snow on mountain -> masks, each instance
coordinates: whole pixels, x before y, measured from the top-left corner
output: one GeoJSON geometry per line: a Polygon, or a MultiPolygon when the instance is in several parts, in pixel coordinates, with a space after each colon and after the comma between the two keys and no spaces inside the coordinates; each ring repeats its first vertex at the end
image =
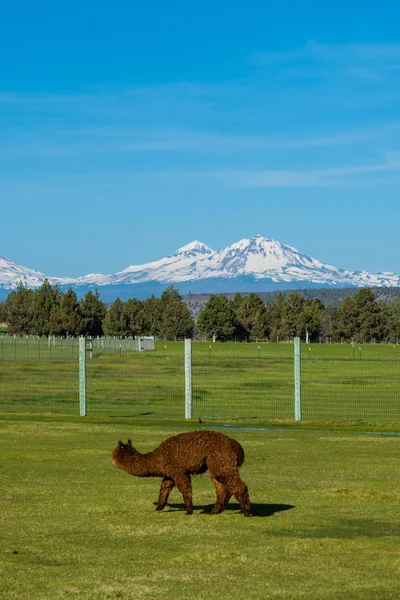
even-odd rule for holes
{"type": "Polygon", "coordinates": [[[264,237],[259,234],[249,239],[244,239],[215,254],[212,261],[221,275],[229,277],[241,275],[252,275],[258,279],[268,277],[275,275],[286,270],[291,267],[300,271],[304,269],[310,270],[318,270],[325,267],[329,270],[334,268],[319,262],[300,253],[295,248],[264,237]]]}
{"type": "MultiPolygon", "coordinates": [[[[354,272],[337,268],[300,253],[297,249],[260,235],[247,239],[243,239],[217,252],[197,240],[180,248],[167,257],[141,265],[132,265],[117,273],[108,275],[92,274],[75,279],[64,279],[48,277],[49,282],[81,288],[88,286],[108,286],[154,282],[158,284],[183,284],[187,282],[204,282],[204,290],[207,291],[207,281],[233,282],[239,278],[249,278],[253,281],[292,284],[296,287],[296,283],[325,286],[358,286],[400,286],[400,275],[388,272],[374,274],[364,271],[354,272]]],[[[4,258],[0,258],[0,286],[4,289],[15,289],[20,281],[29,287],[41,286],[46,276],[42,273],[19,266],[4,258]]]]}
{"type": "Polygon", "coordinates": [[[2,288],[11,290],[17,288],[20,282],[25,286],[33,288],[41,286],[46,278],[47,278],[52,285],[58,284],[62,285],[74,282],[74,279],[66,278],[47,277],[39,271],[27,268],[19,265],[4,257],[0,257],[0,285],[2,288]]]}
{"type": "Polygon", "coordinates": [[[0,257],[0,282],[3,287],[10,290],[16,288],[20,282],[29,287],[33,287],[40,286],[43,282],[45,278],[44,274],[38,271],[23,267],[16,264],[10,260],[4,257],[0,257]]]}
{"type": "Polygon", "coordinates": [[[80,278],[79,283],[103,285],[122,283],[130,284],[154,281],[165,283],[179,283],[197,280],[205,280],[213,278],[232,279],[245,276],[249,276],[259,281],[267,279],[275,283],[298,281],[324,285],[373,286],[400,286],[400,276],[389,273],[375,275],[364,271],[357,273],[345,270],[341,270],[300,253],[297,248],[257,235],[249,239],[243,239],[217,252],[200,242],[196,241],[181,248],[166,258],[139,266],[130,266],[120,272],[109,276],[95,275],[80,278]]]}
{"type": "Polygon", "coordinates": [[[110,275],[90,275],[79,279],[79,283],[87,284],[90,277],[90,283],[95,283],[99,285],[105,285],[121,283],[140,283],[150,281],[169,282],[196,279],[202,276],[203,270],[203,259],[207,258],[214,255],[214,251],[204,244],[196,240],[180,248],[170,255],[162,259],[141,265],[136,266],[132,265],[117,273],[110,275]]]}

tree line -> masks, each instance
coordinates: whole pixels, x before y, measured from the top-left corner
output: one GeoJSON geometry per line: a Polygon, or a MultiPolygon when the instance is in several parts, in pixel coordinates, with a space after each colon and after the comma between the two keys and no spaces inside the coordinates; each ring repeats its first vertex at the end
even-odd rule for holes
{"type": "Polygon", "coordinates": [[[64,293],[60,291],[57,285],[53,286],[46,280],[41,287],[34,290],[19,285],[17,289],[9,294],[0,308],[0,320],[8,323],[7,332],[14,335],[33,335],[44,336],[53,335],[71,337],[82,335],[94,337],[102,335],[124,337],[142,335],[152,335],[174,340],[192,336],[194,322],[188,308],[175,288],[171,287],[165,290],[160,299],[152,296],[143,301],[133,298],[123,302],[118,298],[108,307],[101,299],[98,291],[88,291],[82,300],[78,300],[76,293],[71,289],[64,293]]]}
{"type": "Polygon", "coordinates": [[[386,302],[377,299],[370,288],[361,288],[352,296],[347,297],[336,307],[326,305],[318,298],[307,299],[294,290],[286,296],[282,293],[276,293],[274,299],[264,302],[257,293],[243,295],[236,293],[230,301],[224,294],[210,294],[207,303],[195,322],[184,300],[173,286],[168,287],[159,298],[152,296],[143,301],[133,298],[123,302],[118,298],[108,306],[100,299],[98,291],[89,291],[80,301],[72,288],[64,293],[46,281],[40,288],[33,290],[20,285],[17,289],[9,294],[4,303],[0,305],[0,321],[8,322],[8,332],[15,335],[106,336],[125,337],[139,335],[151,335],[170,340],[186,338],[201,334],[215,340],[253,340],[288,341],[297,336],[308,342],[340,341],[362,343],[377,342],[399,343],[400,334],[400,302],[397,296],[386,302]]]}
{"type": "Polygon", "coordinates": [[[200,312],[197,323],[199,329],[215,339],[224,340],[237,339],[258,340],[267,338],[271,341],[288,341],[298,336],[305,341],[314,342],[346,342],[353,341],[357,343],[382,342],[398,343],[400,336],[400,302],[398,297],[391,298],[391,302],[377,301],[373,292],[368,288],[361,288],[351,297],[346,297],[338,307],[326,305],[318,298],[306,299],[296,291],[291,291],[286,298],[283,293],[276,293],[274,300],[264,303],[258,294],[253,293],[243,296],[237,293],[230,301],[223,295],[211,294],[204,309],[200,312]]]}

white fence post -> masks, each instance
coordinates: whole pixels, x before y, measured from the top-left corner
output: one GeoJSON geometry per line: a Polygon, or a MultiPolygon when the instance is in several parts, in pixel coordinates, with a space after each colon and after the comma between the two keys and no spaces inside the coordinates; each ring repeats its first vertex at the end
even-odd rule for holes
{"type": "Polygon", "coordinates": [[[185,339],[185,419],[192,419],[192,339],[185,339]]]}
{"type": "Polygon", "coordinates": [[[294,341],[294,371],[295,393],[295,404],[294,408],[295,416],[295,421],[301,421],[302,417],[301,412],[301,353],[300,338],[295,336],[294,341]]]}
{"type": "Polygon", "coordinates": [[[79,340],[79,392],[80,412],[80,416],[86,416],[86,341],[85,337],[80,337],[79,340]]]}

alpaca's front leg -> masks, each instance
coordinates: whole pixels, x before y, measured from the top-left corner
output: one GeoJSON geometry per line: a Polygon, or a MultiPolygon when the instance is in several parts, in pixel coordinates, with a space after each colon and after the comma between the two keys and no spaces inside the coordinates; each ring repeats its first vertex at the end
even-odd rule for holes
{"type": "Polygon", "coordinates": [[[186,514],[193,514],[192,494],[192,490],[191,481],[190,475],[184,473],[174,476],[174,480],[177,487],[181,493],[185,502],[186,510],[186,514]]]}
{"type": "Polygon", "coordinates": [[[166,477],[165,476],[161,484],[158,502],[156,509],[158,511],[163,510],[167,503],[169,495],[172,490],[175,486],[175,483],[173,479],[166,477]]]}

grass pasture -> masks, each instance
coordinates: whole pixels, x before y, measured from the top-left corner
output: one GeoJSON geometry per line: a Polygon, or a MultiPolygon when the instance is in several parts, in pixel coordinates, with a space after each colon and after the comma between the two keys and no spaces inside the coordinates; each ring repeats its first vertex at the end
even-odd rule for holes
{"type": "Polygon", "coordinates": [[[149,421],[124,421],[50,416],[2,415],[0,419],[1,448],[0,543],[1,597],[7,599],[25,598],[43,600],[52,598],[98,599],[186,599],[231,598],[384,599],[400,597],[400,524],[399,437],[346,431],[280,429],[230,429],[225,432],[242,442],[247,456],[241,472],[250,490],[254,516],[246,518],[238,512],[238,505],[233,500],[224,514],[210,515],[215,493],[208,474],[193,478],[195,515],[185,516],[182,497],[174,489],[168,506],[162,514],[154,511],[160,480],[134,478],[110,466],[110,454],[118,439],[131,437],[139,449],[148,452],[167,437],[196,426],[187,424],[149,421]]]}

